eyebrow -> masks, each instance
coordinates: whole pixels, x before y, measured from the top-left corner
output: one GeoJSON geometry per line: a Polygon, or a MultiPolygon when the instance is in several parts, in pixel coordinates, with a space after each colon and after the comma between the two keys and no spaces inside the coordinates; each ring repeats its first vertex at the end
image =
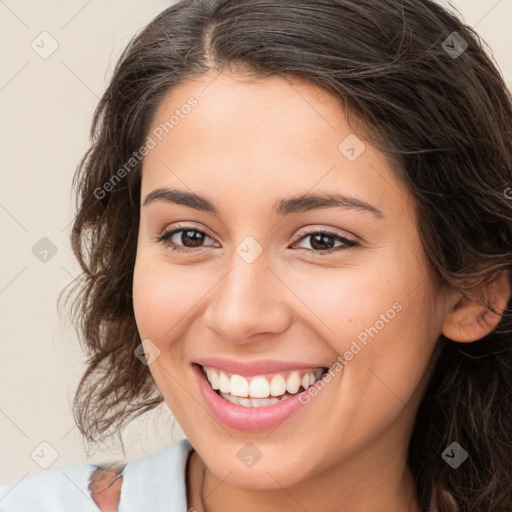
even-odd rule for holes
{"type": "MultiPolygon", "coordinates": [[[[336,207],[353,210],[368,211],[380,219],[384,218],[383,213],[376,207],[360,199],[342,194],[324,192],[326,193],[308,194],[303,194],[299,196],[280,200],[273,204],[272,211],[279,216],[284,216],[289,214],[300,213],[315,209],[336,207]]],[[[206,198],[194,193],[172,189],[165,187],[161,187],[152,191],[146,196],[142,206],[146,206],[156,201],[162,201],[186,206],[201,211],[209,212],[217,215],[220,213],[218,208],[211,201],[206,198]]]]}

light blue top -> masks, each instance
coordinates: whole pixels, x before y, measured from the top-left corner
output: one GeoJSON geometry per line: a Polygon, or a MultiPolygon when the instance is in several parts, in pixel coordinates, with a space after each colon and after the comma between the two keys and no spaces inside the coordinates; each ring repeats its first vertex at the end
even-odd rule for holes
{"type": "MultiPolygon", "coordinates": [[[[126,464],[122,470],[123,479],[118,512],[187,512],[186,491],[186,468],[188,457],[193,448],[186,438],[159,451],[134,460],[126,464]]],[[[88,488],[91,476],[98,466],[91,464],[78,464],[33,473],[9,482],[0,488],[0,512],[100,512],[92,497],[88,488]]]]}

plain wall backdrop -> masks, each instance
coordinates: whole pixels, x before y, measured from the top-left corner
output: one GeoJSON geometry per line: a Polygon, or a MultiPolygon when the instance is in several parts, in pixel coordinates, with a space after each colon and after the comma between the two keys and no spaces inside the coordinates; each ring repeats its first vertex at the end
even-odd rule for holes
{"type": "MultiPolygon", "coordinates": [[[[69,237],[74,208],[74,197],[71,193],[71,180],[77,164],[88,146],[88,136],[93,111],[107,84],[118,56],[131,37],[157,14],[174,2],[159,0],[85,0],[38,2],[23,0],[0,0],[0,106],[2,186],[0,190],[0,220],[2,232],[0,275],[1,348],[0,359],[0,484],[43,469],[88,462],[127,461],[157,450],[184,436],[165,404],[131,423],[123,435],[127,456],[113,446],[105,446],[88,458],[71,413],[73,394],[83,369],[84,355],[68,319],[59,317],[56,306],[58,293],[79,274],[79,266],[72,254],[69,237]]],[[[458,0],[451,3],[488,43],[508,83],[512,87],[512,0],[458,0]]]]}

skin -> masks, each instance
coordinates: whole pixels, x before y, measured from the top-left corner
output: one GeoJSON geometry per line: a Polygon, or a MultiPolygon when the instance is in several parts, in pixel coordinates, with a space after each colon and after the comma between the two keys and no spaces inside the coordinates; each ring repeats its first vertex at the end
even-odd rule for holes
{"type": "MultiPolygon", "coordinates": [[[[133,288],[134,310],[141,339],[150,339],[160,352],[149,367],[158,387],[194,448],[187,467],[188,507],[213,512],[250,511],[420,511],[406,457],[414,420],[436,355],[437,341],[441,333],[460,341],[472,341],[495,326],[497,320],[475,305],[463,303],[459,293],[436,288],[423,253],[415,221],[412,197],[396,178],[387,158],[365,141],[366,150],[352,162],[337,147],[352,131],[338,101],[328,93],[300,79],[276,77],[249,80],[240,74],[210,72],[171,91],[159,107],[150,130],[164,122],[192,96],[199,102],[146,156],[142,171],[141,204],[150,191],[163,186],[200,194],[219,206],[219,215],[159,200],[142,207],[133,288]],[[396,302],[403,307],[324,388],[310,403],[275,429],[257,432],[242,432],[222,426],[209,413],[191,371],[191,362],[204,356],[306,362],[328,367],[347,351],[360,333],[377,322],[396,302]],[[324,208],[278,217],[271,210],[274,201],[310,192],[340,192],[366,201],[384,213],[381,220],[368,211],[338,208],[324,208]],[[181,231],[171,239],[191,252],[179,253],[154,240],[163,232],[178,228],[177,223],[207,234],[198,246],[181,231]],[[338,239],[329,239],[325,248],[333,247],[330,254],[321,254],[311,235],[301,239],[304,227],[314,233],[327,229],[360,244],[348,251],[338,239]],[[262,254],[250,265],[236,253],[237,246],[249,235],[262,247],[262,254]],[[263,456],[252,468],[246,468],[236,455],[247,442],[255,444],[263,456]],[[485,329],[476,319],[489,320],[485,329]]],[[[503,279],[495,284],[496,308],[503,307],[510,292],[503,279]]]]}

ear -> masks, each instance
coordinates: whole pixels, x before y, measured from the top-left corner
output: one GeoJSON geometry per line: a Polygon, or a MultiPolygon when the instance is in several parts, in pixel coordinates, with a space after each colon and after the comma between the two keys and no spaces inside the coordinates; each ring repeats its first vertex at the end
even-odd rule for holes
{"type": "Polygon", "coordinates": [[[500,271],[492,281],[471,290],[471,296],[475,299],[461,297],[460,292],[458,295],[459,299],[450,309],[445,317],[442,330],[442,334],[447,338],[457,342],[472,342],[482,338],[494,330],[502,318],[501,315],[505,309],[511,296],[511,289],[508,271],[500,271]],[[496,312],[490,310],[478,300],[480,298],[486,299],[488,303],[496,312]]]}

